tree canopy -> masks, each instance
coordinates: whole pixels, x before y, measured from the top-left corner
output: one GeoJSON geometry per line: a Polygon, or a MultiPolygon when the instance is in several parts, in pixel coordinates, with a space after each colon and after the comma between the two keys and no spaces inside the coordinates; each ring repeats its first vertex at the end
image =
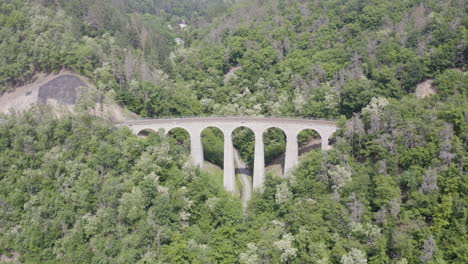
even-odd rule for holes
{"type": "MultiPolygon", "coordinates": [[[[68,69],[89,79],[99,92],[111,95],[123,106],[143,117],[173,117],[201,115],[287,116],[337,119],[339,126],[332,150],[314,149],[303,156],[300,163],[288,179],[267,175],[263,191],[255,192],[246,209],[237,197],[225,191],[214,173],[192,166],[187,150],[187,136],[174,130],[171,138],[155,132],[139,137],[105,119],[93,116],[78,107],[75,114],[57,113],[46,106],[36,106],[28,111],[0,116],[0,263],[399,263],[468,263],[467,203],[468,181],[468,78],[466,74],[468,23],[467,6],[464,0],[387,1],[381,0],[260,0],[224,1],[158,0],[154,1],[118,0],[11,0],[0,2],[0,95],[33,80],[35,74],[68,69]],[[430,81],[434,95],[423,98],[415,97],[416,86],[424,81],[430,81]]],[[[223,133],[208,128],[203,132],[204,158],[215,164],[223,164],[223,133]]],[[[254,135],[248,128],[234,132],[234,144],[249,167],[253,165],[254,135]]],[[[281,131],[271,130],[264,134],[266,162],[271,161],[284,151],[285,137],[281,131]]],[[[301,134],[300,142],[306,142],[316,135],[312,132],[301,134]]]]}

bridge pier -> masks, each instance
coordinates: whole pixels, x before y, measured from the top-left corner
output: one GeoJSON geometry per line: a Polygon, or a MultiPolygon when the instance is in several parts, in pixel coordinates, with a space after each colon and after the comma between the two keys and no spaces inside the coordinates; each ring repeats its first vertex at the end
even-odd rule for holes
{"type": "Polygon", "coordinates": [[[327,131],[320,133],[320,134],[322,142],[321,147],[322,145],[322,150],[328,150],[330,149],[329,142],[328,143],[330,136],[336,131],[327,131]]]}
{"type": "Polygon", "coordinates": [[[202,142],[201,134],[201,130],[195,129],[197,130],[190,130],[188,131],[190,135],[191,152],[191,156],[193,161],[195,165],[198,165],[201,169],[203,166],[204,158],[202,142]]]}
{"type": "Polygon", "coordinates": [[[298,164],[298,143],[297,139],[298,133],[297,131],[285,131],[286,133],[286,150],[285,155],[284,172],[284,176],[287,176],[290,171],[298,164]]]}
{"type": "Polygon", "coordinates": [[[232,130],[225,130],[224,132],[223,130],[224,136],[224,166],[223,170],[224,174],[224,188],[228,191],[234,191],[235,189],[235,177],[234,154],[234,150],[232,140],[232,130]]]}
{"type": "Polygon", "coordinates": [[[263,131],[255,131],[255,144],[254,157],[253,188],[257,190],[259,190],[263,187],[265,175],[265,169],[264,148],[263,135],[263,131]]]}

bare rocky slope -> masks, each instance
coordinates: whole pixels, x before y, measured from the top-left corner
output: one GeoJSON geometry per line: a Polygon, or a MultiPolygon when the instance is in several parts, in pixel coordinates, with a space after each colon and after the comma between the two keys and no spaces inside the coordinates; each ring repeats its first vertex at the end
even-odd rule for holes
{"type": "MultiPolygon", "coordinates": [[[[52,106],[58,116],[64,111],[74,112],[79,101],[82,96],[96,90],[86,79],[67,70],[63,70],[58,73],[47,74],[41,73],[36,74],[32,82],[16,88],[9,92],[6,92],[0,95],[0,113],[19,112],[27,110],[33,106],[39,104],[47,104],[52,106]]],[[[99,96],[95,103],[92,113],[100,116],[107,117],[116,122],[120,122],[129,119],[139,119],[138,115],[131,112],[118,105],[110,98],[103,96],[99,96]]]]}

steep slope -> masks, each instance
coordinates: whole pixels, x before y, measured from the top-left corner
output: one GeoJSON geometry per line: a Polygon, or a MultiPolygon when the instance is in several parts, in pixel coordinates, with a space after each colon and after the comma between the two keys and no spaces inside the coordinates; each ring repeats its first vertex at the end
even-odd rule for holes
{"type": "Polygon", "coordinates": [[[103,1],[98,3],[90,0],[53,1],[17,0],[0,3],[0,49],[5,52],[0,53],[0,92],[30,80],[36,71],[49,72],[65,67],[104,85],[106,90],[114,90],[118,101],[132,111],[145,117],[211,114],[224,115],[288,115],[312,117],[335,118],[341,115],[350,116],[368,104],[373,97],[399,98],[414,91],[417,84],[424,80],[435,78],[446,70],[455,67],[463,69],[468,58],[466,0],[445,1],[385,1],[381,0],[349,1],[258,0],[226,1],[213,0],[200,2],[186,1],[103,1]],[[178,46],[173,41],[179,36],[186,44],[178,46]],[[234,76],[228,70],[239,67],[234,76]]]}
{"type": "Polygon", "coordinates": [[[97,91],[85,78],[70,71],[64,70],[57,73],[49,74],[40,73],[36,74],[32,82],[13,89],[0,95],[0,113],[9,113],[10,111],[19,112],[25,111],[36,105],[51,105],[57,115],[61,115],[63,111],[72,112],[79,111],[90,111],[95,114],[103,117],[107,117],[114,121],[123,121],[126,119],[138,119],[139,117],[115,103],[112,99],[104,96],[97,91]]]}
{"type": "Polygon", "coordinates": [[[241,199],[243,202],[244,209],[246,207],[248,203],[251,199],[252,195],[252,191],[251,176],[252,176],[249,169],[248,168],[246,163],[241,158],[238,150],[234,150],[234,158],[237,175],[240,176],[240,179],[242,183],[241,199]]]}

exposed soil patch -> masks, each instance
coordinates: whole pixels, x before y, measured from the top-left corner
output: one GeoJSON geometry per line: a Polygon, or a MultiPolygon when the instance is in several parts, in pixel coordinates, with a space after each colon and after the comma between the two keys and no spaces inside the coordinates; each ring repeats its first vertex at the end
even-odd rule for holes
{"type": "Polygon", "coordinates": [[[13,252],[10,257],[5,255],[0,254],[0,262],[6,262],[4,263],[13,262],[17,262],[19,258],[19,254],[17,252],[13,252]]]}
{"type": "MultiPolygon", "coordinates": [[[[42,86],[46,86],[48,83],[61,76],[68,75],[73,75],[72,72],[65,70],[60,71],[62,72],[49,74],[41,73],[37,73],[34,77],[31,82],[4,93],[0,95],[0,113],[7,113],[11,110],[18,111],[24,111],[30,108],[34,104],[38,103],[39,91],[42,86]]],[[[54,97],[50,97],[50,101],[54,101],[54,97]]],[[[77,79],[80,77],[75,75],[77,79]]],[[[75,99],[76,101],[76,94],[75,99]]]]}
{"type": "Polygon", "coordinates": [[[420,98],[422,98],[430,96],[436,94],[437,92],[433,86],[433,80],[431,79],[429,79],[417,85],[415,92],[415,95],[420,98]]]}
{"type": "MultiPolygon", "coordinates": [[[[86,79],[67,70],[62,70],[61,72],[49,74],[41,73],[37,73],[33,79],[32,82],[16,88],[10,92],[6,92],[0,95],[0,113],[7,113],[11,110],[20,112],[25,111],[37,104],[48,104],[54,109],[54,113],[59,117],[62,113],[69,112],[73,113],[81,92],[95,89],[87,83],[86,79]],[[86,89],[78,89],[83,86],[86,89]]],[[[96,100],[96,106],[90,110],[91,114],[107,118],[115,122],[122,122],[128,119],[139,119],[140,117],[117,104],[110,98],[103,96],[99,96],[96,100]]]]}
{"type": "Polygon", "coordinates": [[[88,85],[82,80],[76,76],[72,75],[62,75],[48,82],[40,87],[39,90],[37,102],[39,103],[46,104],[49,99],[53,99],[62,104],[74,105],[77,100],[77,91],[78,87],[88,87],[88,85]]]}
{"type": "Polygon", "coordinates": [[[234,77],[236,71],[240,70],[241,68],[241,66],[237,66],[232,68],[224,75],[224,81],[225,85],[232,77],[234,77]]]}

